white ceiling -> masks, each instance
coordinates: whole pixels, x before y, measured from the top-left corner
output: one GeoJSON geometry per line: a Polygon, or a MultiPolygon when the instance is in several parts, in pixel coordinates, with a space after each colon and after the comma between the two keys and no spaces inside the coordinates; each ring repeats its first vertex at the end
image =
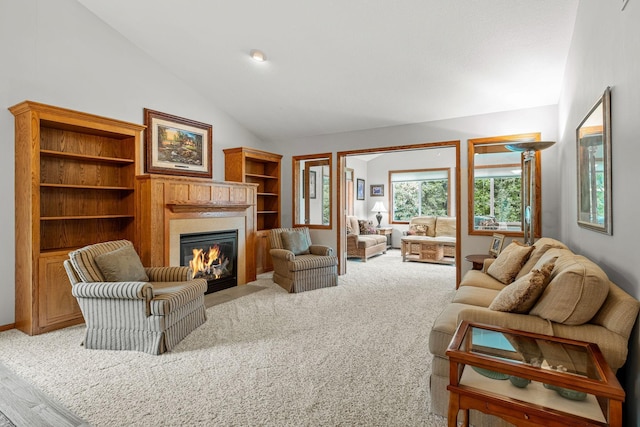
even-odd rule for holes
{"type": "Polygon", "coordinates": [[[173,73],[199,91],[213,103],[264,140],[288,140],[298,137],[413,123],[553,104],[557,104],[579,0],[203,0],[77,0],[173,73]],[[269,61],[259,64],[247,56],[251,49],[262,49],[269,61]]]}

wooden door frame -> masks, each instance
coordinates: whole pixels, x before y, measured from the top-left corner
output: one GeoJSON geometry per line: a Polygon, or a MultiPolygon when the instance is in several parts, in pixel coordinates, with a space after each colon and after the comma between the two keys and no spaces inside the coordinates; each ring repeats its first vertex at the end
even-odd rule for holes
{"type": "Polygon", "coordinates": [[[345,185],[346,181],[344,171],[346,167],[346,157],[356,155],[397,152],[439,148],[454,148],[456,152],[455,159],[455,193],[456,207],[455,211],[456,221],[456,288],[461,281],[461,217],[461,180],[460,157],[460,140],[405,145],[353,150],[337,152],[337,166],[336,170],[337,180],[337,233],[337,250],[339,262],[338,270],[341,275],[346,273],[346,233],[343,232],[346,218],[345,185]]]}

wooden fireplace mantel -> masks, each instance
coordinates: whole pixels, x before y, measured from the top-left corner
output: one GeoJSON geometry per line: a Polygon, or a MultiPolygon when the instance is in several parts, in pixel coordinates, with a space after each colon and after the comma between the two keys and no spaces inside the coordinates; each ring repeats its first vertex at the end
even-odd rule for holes
{"type": "Polygon", "coordinates": [[[253,205],[221,202],[214,201],[210,202],[171,201],[166,204],[173,213],[190,212],[214,212],[219,211],[236,212],[240,212],[250,208],[253,205]]]}
{"type": "Polygon", "coordinates": [[[163,266],[170,265],[169,225],[171,220],[225,217],[244,217],[245,229],[246,253],[237,255],[245,257],[246,275],[246,282],[256,280],[255,248],[256,226],[257,184],[212,181],[206,178],[177,177],[161,175],[138,175],[136,179],[136,209],[139,221],[137,241],[139,254],[143,263],[150,266],[163,266]]]}

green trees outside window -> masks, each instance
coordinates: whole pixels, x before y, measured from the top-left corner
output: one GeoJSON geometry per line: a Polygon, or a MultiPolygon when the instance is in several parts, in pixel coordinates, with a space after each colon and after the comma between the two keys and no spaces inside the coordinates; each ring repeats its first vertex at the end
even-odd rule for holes
{"type": "Polygon", "coordinates": [[[393,222],[407,222],[414,216],[447,216],[449,209],[449,185],[448,170],[423,171],[390,171],[393,222]]]}

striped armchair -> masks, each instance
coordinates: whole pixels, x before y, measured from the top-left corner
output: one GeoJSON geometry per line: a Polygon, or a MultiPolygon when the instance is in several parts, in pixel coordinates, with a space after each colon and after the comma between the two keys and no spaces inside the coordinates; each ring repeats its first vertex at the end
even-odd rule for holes
{"type": "Polygon", "coordinates": [[[169,351],[187,335],[206,321],[204,299],[207,283],[205,279],[190,279],[189,267],[157,267],[145,268],[136,260],[144,271],[143,275],[146,280],[126,281],[108,281],[109,271],[102,272],[95,258],[122,249],[131,250],[129,258],[137,257],[132,243],[126,240],[119,240],[91,245],[71,252],[64,265],[72,286],[72,293],[78,301],[86,323],[84,346],[90,349],[125,350],[134,350],[156,355],[169,351]]]}
{"type": "Polygon", "coordinates": [[[337,266],[338,262],[337,257],[333,255],[333,249],[327,246],[311,244],[309,230],[306,226],[302,228],[279,228],[270,230],[270,241],[271,247],[270,252],[274,268],[273,281],[291,293],[295,293],[333,286],[337,286],[338,280],[337,266]]]}

